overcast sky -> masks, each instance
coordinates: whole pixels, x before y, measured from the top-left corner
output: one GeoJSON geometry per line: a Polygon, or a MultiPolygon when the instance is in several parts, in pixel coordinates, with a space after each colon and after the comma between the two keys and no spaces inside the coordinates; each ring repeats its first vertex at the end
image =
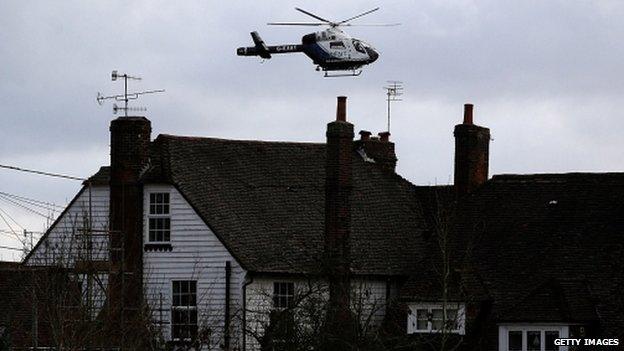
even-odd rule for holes
{"type": "MultiPolygon", "coordinates": [[[[85,177],[109,162],[109,123],[113,116],[110,103],[98,107],[96,93],[120,94],[122,85],[109,79],[113,69],[143,77],[142,82],[132,82],[130,90],[166,89],[166,93],[142,98],[138,104],[147,107],[146,116],[152,121],[153,137],[161,133],[261,140],[323,141],[326,124],[335,117],[335,96],[348,95],[348,117],[357,130],[382,131],[385,127],[385,94],[382,88],[387,80],[403,80],[405,87],[404,101],[393,105],[392,138],[396,144],[399,173],[416,184],[446,184],[453,178],[453,126],[461,121],[463,103],[475,103],[475,123],[492,128],[490,174],[589,171],[594,172],[621,171],[624,151],[622,109],[624,105],[624,1],[439,1],[298,1],[183,1],[0,1],[0,163],[85,177]],[[251,45],[250,31],[257,30],[268,45],[299,42],[310,27],[269,27],[267,21],[311,21],[293,8],[298,6],[329,19],[341,20],[380,5],[382,9],[353,23],[401,22],[402,26],[381,28],[353,27],[346,32],[375,46],[382,56],[359,77],[325,79],[303,54],[283,55],[264,62],[255,57],[236,57],[235,48],[251,45]]],[[[80,183],[0,169],[0,191],[65,205],[79,189],[80,183]]],[[[42,231],[44,219],[0,200],[0,207],[26,229],[42,231]]],[[[19,247],[20,243],[0,231],[0,245],[19,247]]],[[[0,259],[20,259],[20,254],[0,248],[0,259]]],[[[0,230],[10,230],[2,220],[0,230]]]]}

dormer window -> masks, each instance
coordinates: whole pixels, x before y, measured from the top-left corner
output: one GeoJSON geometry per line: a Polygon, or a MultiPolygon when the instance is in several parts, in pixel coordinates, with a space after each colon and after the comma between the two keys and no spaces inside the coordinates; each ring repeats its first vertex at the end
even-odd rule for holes
{"type": "Polygon", "coordinates": [[[170,214],[170,193],[150,193],[148,221],[148,239],[150,243],[166,243],[170,242],[171,221],[170,214]]]}

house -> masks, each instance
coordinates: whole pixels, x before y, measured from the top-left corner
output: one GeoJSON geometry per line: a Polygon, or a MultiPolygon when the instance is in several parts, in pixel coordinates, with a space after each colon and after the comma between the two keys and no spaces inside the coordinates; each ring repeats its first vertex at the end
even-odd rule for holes
{"type": "MultiPolygon", "coordinates": [[[[624,174],[607,173],[601,174],[572,173],[568,174],[497,175],[457,203],[457,217],[448,249],[451,260],[458,260],[453,266],[456,281],[449,283],[449,301],[458,301],[465,307],[465,338],[477,349],[490,350],[560,350],[551,346],[554,338],[578,338],[621,339],[624,335],[623,302],[623,252],[624,174]]],[[[415,311],[440,297],[441,284],[428,281],[434,273],[424,270],[410,277],[401,290],[401,299],[415,311]]],[[[418,316],[410,314],[411,329],[417,331],[418,316]]],[[[428,252],[437,252],[435,240],[428,252]]]]}
{"type": "Polygon", "coordinates": [[[407,330],[417,333],[430,330],[436,321],[434,309],[440,310],[441,291],[446,290],[447,301],[454,301],[463,317],[452,332],[465,334],[464,342],[472,348],[490,350],[566,350],[553,344],[557,338],[600,339],[604,345],[618,346],[612,339],[622,340],[624,329],[622,292],[624,288],[624,238],[622,234],[624,227],[624,173],[589,173],[504,175],[487,178],[489,130],[473,125],[472,106],[466,105],[463,123],[455,127],[455,181],[453,187],[417,187],[429,226],[446,240],[442,251],[440,238],[429,241],[426,259],[436,263],[435,267],[449,267],[450,276],[445,286],[430,278],[437,275],[430,269],[424,269],[410,277],[401,288],[401,298],[410,308],[407,330]]]}
{"type": "MultiPolygon", "coordinates": [[[[69,270],[92,320],[110,319],[107,331],[117,346],[132,342],[139,332],[131,327],[143,319],[167,341],[177,343],[200,339],[204,349],[258,350],[273,322],[271,311],[288,310],[301,293],[318,286],[320,295],[329,301],[328,313],[335,313],[332,328],[338,334],[346,331],[345,307],[358,302],[369,328],[395,337],[395,346],[411,350],[449,336],[449,343],[460,343],[464,349],[499,350],[555,350],[554,339],[569,337],[624,339],[624,236],[624,174],[501,175],[488,179],[489,129],[473,125],[472,105],[466,105],[463,123],[455,127],[455,186],[415,186],[394,172],[397,159],[389,133],[360,132],[360,140],[353,140],[353,125],[346,121],[346,98],[339,97],[336,120],[328,124],[327,143],[267,142],[161,135],[152,140],[150,121],[143,117],[120,117],[111,122],[111,163],[91,177],[26,258],[21,268],[62,267],[69,270]],[[146,318],[142,302],[150,307],[146,318]]],[[[276,336],[271,342],[276,349],[284,337],[276,336]]]]}

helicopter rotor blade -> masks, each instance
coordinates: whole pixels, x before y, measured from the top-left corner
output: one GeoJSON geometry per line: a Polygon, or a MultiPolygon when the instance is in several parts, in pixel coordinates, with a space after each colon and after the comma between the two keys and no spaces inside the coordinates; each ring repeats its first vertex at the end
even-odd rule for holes
{"type": "Polygon", "coordinates": [[[296,10],[301,12],[318,20],[319,20],[330,24],[334,22],[332,22],[321,17],[313,14],[307,11],[297,7],[295,7],[296,10]]]}
{"type": "Polygon", "coordinates": [[[377,7],[373,9],[360,14],[347,19],[336,23],[338,25],[342,25],[342,24],[357,18],[359,18],[366,15],[376,11],[379,10],[379,7],[377,7]]]}
{"type": "Polygon", "coordinates": [[[384,27],[397,26],[402,24],[400,23],[381,24],[353,24],[347,23],[340,26],[349,26],[349,27],[353,26],[372,27],[384,27]]]}
{"type": "Polygon", "coordinates": [[[296,22],[270,22],[272,23],[267,23],[267,25],[273,25],[292,26],[320,26],[327,25],[327,23],[314,23],[296,22]]]}

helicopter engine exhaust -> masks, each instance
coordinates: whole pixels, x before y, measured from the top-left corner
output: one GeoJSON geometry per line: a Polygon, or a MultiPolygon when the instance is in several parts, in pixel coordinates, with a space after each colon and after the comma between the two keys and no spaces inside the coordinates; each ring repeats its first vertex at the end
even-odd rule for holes
{"type": "Polygon", "coordinates": [[[237,48],[237,56],[259,56],[265,59],[270,59],[272,54],[277,54],[297,52],[303,52],[303,46],[299,44],[290,44],[274,46],[267,46],[259,35],[256,31],[250,33],[255,46],[253,47],[243,47],[237,48]]]}

